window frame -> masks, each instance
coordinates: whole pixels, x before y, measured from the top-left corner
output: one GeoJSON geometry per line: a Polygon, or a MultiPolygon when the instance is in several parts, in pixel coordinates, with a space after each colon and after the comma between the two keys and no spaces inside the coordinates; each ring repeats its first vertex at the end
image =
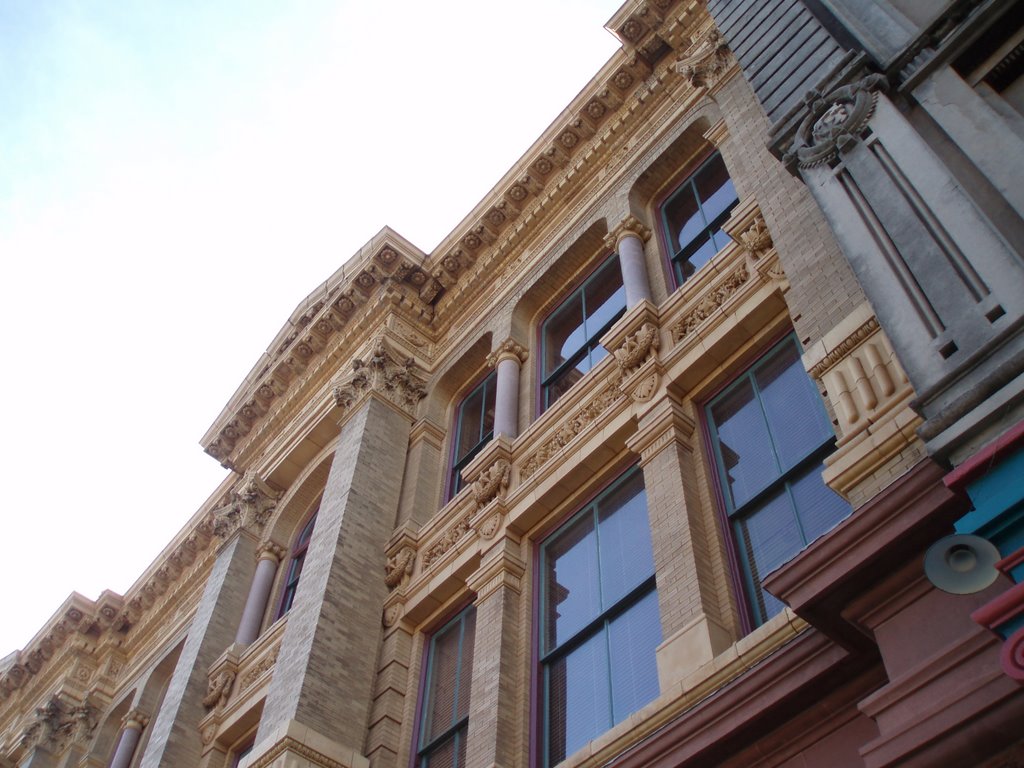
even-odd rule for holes
{"type": "Polygon", "coordinates": [[[488,391],[494,392],[492,400],[496,409],[497,367],[485,374],[460,399],[454,409],[451,433],[452,439],[449,455],[449,471],[445,486],[444,501],[446,503],[456,496],[463,488],[461,472],[492,439],[494,434],[493,419],[489,430],[485,429],[486,420],[482,417],[486,414],[488,391]],[[480,423],[482,435],[476,444],[465,453],[461,458],[457,456],[458,448],[461,441],[464,411],[464,407],[481,389],[483,393],[481,400],[482,407],[480,423]]]}
{"type": "Polygon", "coordinates": [[[624,288],[618,252],[610,252],[605,255],[569,290],[562,294],[559,301],[544,316],[538,326],[538,340],[537,347],[540,352],[537,365],[538,397],[537,415],[541,414],[553,406],[558,399],[549,400],[549,387],[586,357],[590,365],[587,374],[601,361],[592,362],[590,359],[596,347],[602,347],[598,341],[626,312],[624,288]],[[584,326],[588,318],[585,301],[586,290],[596,283],[599,276],[612,262],[616,263],[614,271],[618,281],[618,290],[623,290],[623,307],[614,313],[613,317],[593,333],[589,334],[576,352],[554,368],[550,373],[546,373],[546,364],[548,349],[547,325],[560,310],[580,295],[584,326]]]}
{"type": "MultiPolygon", "coordinates": [[[[834,451],[837,439],[828,413],[810,376],[806,375],[806,381],[820,407],[820,413],[830,430],[830,435],[740,504],[733,505],[725,476],[725,465],[715,422],[711,414],[712,407],[745,381],[750,381],[754,392],[758,392],[754,372],[769,361],[787,344],[793,344],[799,356],[803,351],[794,331],[788,330],[757,349],[757,353],[746,358],[739,372],[707,396],[701,404],[703,434],[713,495],[716,501],[725,536],[726,549],[733,582],[738,592],[737,602],[743,633],[749,633],[775,615],[763,615],[755,607],[759,586],[754,583],[751,565],[745,553],[743,540],[738,531],[739,522],[757,512],[765,502],[774,498],[781,487],[787,490],[802,540],[800,547],[793,553],[794,557],[819,537],[808,541],[800,511],[792,499],[791,485],[807,477],[823,464],[824,459],[834,451]]],[[[773,437],[771,447],[776,466],[781,466],[776,454],[777,448],[773,437]]],[[[757,400],[763,416],[765,407],[758,393],[757,400]]],[[[771,438],[771,423],[764,417],[771,438]]],[[[853,511],[847,503],[848,510],[843,520],[853,511]]]]}
{"type": "MultiPolygon", "coordinates": [[[[460,731],[464,731],[461,738],[468,739],[469,708],[471,704],[471,689],[475,653],[471,656],[468,670],[464,669],[465,631],[466,618],[472,613],[474,621],[473,637],[470,644],[475,643],[476,623],[476,606],[471,602],[462,607],[426,635],[423,646],[423,658],[410,761],[410,768],[420,768],[426,760],[429,766],[430,753],[446,743],[449,737],[454,737],[455,749],[457,753],[460,731]],[[432,692],[430,688],[433,677],[433,663],[436,639],[458,623],[459,631],[457,681],[468,672],[468,678],[464,692],[470,699],[466,709],[466,715],[456,720],[443,731],[428,742],[424,743],[428,729],[427,719],[430,712],[432,692]]],[[[458,695],[461,690],[461,682],[457,682],[453,715],[458,714],[458,695]]]]}
{"type": "Polygon", "coordinates": [[[665,262],[672,283],[677,290],[686,281],[695,275],[723,249],[727,247],[728,243],[715,251],[704,265],[695,268],[693,275],[688,277],[683,275],[679,257],[688,251],[696,252],[699,248],[693,248],[698,241],[713,240],[713,234],[721,229],[721,225],[727,220],[739,202],[738,192],[735,199],[712,221],[708,222],[703,212],[703,203],[697,193],[693,182],[699,173],[716,159],[720,159],[730,181],[732,177],[719,150],[713,148],[698,160],[687,166],[687,171],[659,201],[655,207],[659,224],[658,234],[665,256],[665,262]],[[698,210],[705,222],[703,229],[689,241],[686,246],[679,246],[671,230],[666,212],[671,203],[683,192],[687,186],[691,189],[698,205],[698,210]]]}
{"type": "MultiPolygon", "coordinates": [[[[547,650],[545,636],[548,627],[546,613],[547,578],[545,573],[547,548],[555,543],[585,516],[592,516],[596,533],[602,510],[601,503],[635,477],[640,476],[645,513],[647,509],[647,492],[641,467],[635,464],[621,470],[612,480],[604,484],[535,542],[534,573],[535,595],[533,603],[534,629],[532,636],[534,662],[531,683],[531,698],[537,704],[532,722],[530,745],[537,764],[546,768],[554,764],[550,758],[550,682],[549,667],[595,637],[603,636],[607,647],[610,624],[652,595],[657,605],[657,574],[653,559],[653,540],[648,540],[651,547],[651,573],[636,584],[630,587],[609,606],[577,628],[560,643],[556,642],[547,650]]],[[[628,714],[619,721],[614,721],[614,701],[609,699],[609,713],[612,723],[595,738],[624,720],[628,714]]],[[[663,640],[659,605],[657,611],[658,646],[663,640]]],[[[611,650],[609,647],[605,672],[610,679],[612,673],[611,650]]],[[[609,679],[608,696],[614,696],[609,679]]],[[[658,690],[652,699],[660,695],[660,684],[658,690]]],[[[571,756],[568,752],[559,762],[571,756]]],[[[651,662],[657,664],[655,655],[651,662]]],[[[649,521],[647,529],[650,536],[649,521]]]]}
{"type": "Polygon", "coordinates": [[[275,617],[275,621],[286,615],[292,608],[299,583],[319,512],[319,502],[315,509],[304,522],[289,550],[288,565],[283,578],[281,595],[275,617]],[[293,574],[296,567],[296,561],[298,561],[298,572],[293,574]]]}

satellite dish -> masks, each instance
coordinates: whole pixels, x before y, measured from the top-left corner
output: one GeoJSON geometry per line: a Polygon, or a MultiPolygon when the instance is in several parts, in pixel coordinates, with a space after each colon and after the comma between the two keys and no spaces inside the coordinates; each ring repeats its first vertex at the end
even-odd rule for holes
{"type": "Polygon", "coordinates": [[[924,572],[933,585],[947,593],[964,595],[979,592],[993,583],[1000,574],[995,565],[1000,558],[998,549],[988,540],[976,535],[957,534],[942,538],[929,547],[924,557],[924,572]]]}

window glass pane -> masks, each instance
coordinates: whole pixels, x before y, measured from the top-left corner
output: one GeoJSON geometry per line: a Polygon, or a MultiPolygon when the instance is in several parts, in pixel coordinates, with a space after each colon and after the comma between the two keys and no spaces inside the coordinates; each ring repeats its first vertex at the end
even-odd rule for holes
{"type": "Polygon", "coordinates": [[[692,184],[687,181],[666,204],[663,209],[664,215],[668,224],[670,245],[675,253],[687,246],[705,227],[706,223],[699,209],[692,184]]]}
{"type": "Polygon", "coordinates": [[[812,469],[794,482],[791,490],[807,543],[811,542],[829,531],[850,514],[851,506],[823,482],[821,475],[821,466],[816,464],[812,469]]]}
{"type": "Polygon", "coordinates": [[[482,389],[477,389],[464,400],[460,406],[459,413],[458,436],[455,459],[457,463],[468,454],[470,450],[480,442],[483,423],[483,397],[484,393],[482,389]]]}
{"type": "Polygon", "coordinates": [[[545,548],[545,650],[551,650],[595,618],[601,609],[598,581],[597,543],[592,514],[588,513],[581,517],[565,532],[545,548]]]}
{"type": "Polygon", "coordinates": [[[729,177],[720,155],[715,155],[704,167],[699,173],[696,183],[705,219],[709,224],[725,212],[735,203],[737,198],[734,186],[729,177]]]}
{"type": "Polygon", "coordinates": [[[775,353],[756,369],[755,375],[782,471],[790,469],[832,437],[832,431],[819,397],[801,363],[799,352],[794,340],[784,341],[775,353]]]}
{"type": "Polygon", "coordinates": [[[780,611],[783,604],[761,589],[761,580],[776,568],[790,559],[803,548],[804,542],[787,492],[784,488],[780,493],[771,498],[751,514],[738,521],[737,526],[754,592],[755,609],[762,622],[780,611]]]}
{"type": "Polygon", "coordinates": [[[585,286],[586,333],[589,339],[593,339],[620,313],[625,309],[625,295],[618,258],[613,256],[585,286]]]}
{"type": "Polygon", "coordinates": [[[459,669],[459,655],[460,623],[455,622],[433,638],[429,674],[429,696],[426,711],[425,737],[421,743],[427,744],[453,726],[457,719],[455,714],[457,676],[459,669]]]}
{"type": "Polygon", "coordinates": [[[548,700],[548,764],[553,765],[573,753],[612,725],[610,703],[607,654],[605,634],[601,632],[595,635],[568,654],[550,665],[547,670],[548,700]]]}
{"type": "Polygon", "coordinates": [[[654,573],[654,567],[642,474],[637,472],[600,502],[599,513],[599,532],[601,583],[604,610],[608,609],[654,573]]]}
{"type": "Polygon", "coordinates": [[[708,235],[702,233],[694,242],[694,247],[690,248],[685,256],[681,256],[676,263],[677,267],[677,278],[684,281],[693,275],[698,270],[710,261],[717,252],[717,248],[708,235]]]}
{"type": "Polygon", "coordinates": [[[471,609],[464,616],[460,668],[458,679],[456,702],[456,721],[469,716],[471,674],[473,663],[473,659],[475,635],[475,609],[471,609]]]}
{"type": "Polygon", "coordinates": [[[662,639],[656,591],[652,591],[609,624],[609,643],[611,662],[611,678],[614,724],[619,722],[655,698],[659,692],[658,678],[655,652],[662,639]]]}
{"type": "Polygon", "coordinates": [[[544,376],[550,375],[557,367],[583,348],[587,340],[584,326],[583,303],[582,294],[578,292],[573,295],[548,318],[544,325],[544,376]]]}
{"type": "Polygon", "coordinates": [[[589,368],[589,362],[585,355],[580,364],[574,367],[569,367],[556,377],[549,381],[545,389],[546,400],[545,407],[550,406],[576,383],[580,380],[589,368]]]}
{"type": "Polygon", "coordinates": [[[770,439],[759,402],[755,398],[753,388],[749,380],[745,378],[711,404],[711,418],[716,426],[722,465],[720,470],[727,482],[727,495],[731,496],[731,510],[735,509],[751,498],[779,475],[770,439]]]}
{"type": "MultiPolygon", "coordinates": [[[[457,735],[453,734],[451,737],[443,741],[437,745],[427,754],[424,757],[420,764],[424,768],[455,768],[464,764],[463,761],[456,761],[456,741],[457,735]]],[[[462,742],[462,752],[464,757],[465,745],[464,747],[465,737],[459,740],[462,742]]]]}
{"type": "Polygon", "coordinates": [[[493,432],[495,409],[496,379],[496,373],[488,376],[484,383],[485,390],[484,395],[482,425],[480,439],[482,440],[489,439],[493,432]]]}

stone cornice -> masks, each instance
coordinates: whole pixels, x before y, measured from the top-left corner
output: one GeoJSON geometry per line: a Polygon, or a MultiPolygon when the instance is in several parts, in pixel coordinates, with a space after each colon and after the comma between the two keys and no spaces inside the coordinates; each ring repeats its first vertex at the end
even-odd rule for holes
{"type": "Polygon", "coordinates": [[[276,412],[275,422],[286,421],[285,396],[291,409],[308,400],[321,385],[321,376],[311,374],[328,362],[334,370],[350,355],[356,334],[381,324],[390,315],[401,315],[428,346],[480,296],[479,287],[494,280],[495,268],[516,252],[541,227],[549,224],[541,212],[556,198],[564,198],[607,169],[612,153],[625,147],[630,134],[644,125],[643,115],[654,105],[674,96],[663,87],[664,79],[680,80],[669,62],[690,44],[690,33],[706,21],[706,12],[696,4],[668,0],[627,3],[608,27],[625,44],[522,158],[442,243],[428,256],[386,227],[300,306],[200,442],[206,451],[227,466],[243,469],[256,458],[250,432],[276,412]],[[648,82],[654,70],[660,72],[656,82],[648,82]]]}

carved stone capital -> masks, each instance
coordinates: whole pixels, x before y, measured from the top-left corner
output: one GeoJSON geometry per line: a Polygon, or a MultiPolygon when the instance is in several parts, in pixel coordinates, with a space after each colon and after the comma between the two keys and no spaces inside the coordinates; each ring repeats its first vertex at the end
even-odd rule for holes
{"type": "Polygon", "coordinates": [[[282,492],[274,490],[250,470],[229,494],[226,502],[212,511],[214,534],[221,539],[227,539],[237,530],[243,527],[258,534],[262,531],[281,497],[282,492]]]}
{"type": "Polygon", "coordinates": [[[390,591],[400,586],[405,587],[412,575],[415,562],[416,550],[409,546],[404,546],[395,553],[387,558],[385,569],[385,582],[390,591]]]}
{"type": "Polygon", "coordinates": [[[133,729],[141,732],[149,724],[150,717],[137,709],[132,709],[125,714],[121,721],[121,729],[133,729]]]}
{"type": "Polygon", "coordinates": [[[625,218],[605,236],[604,240],[605,244],[610,250],[617,251],[622,240],[627,237],[634,237],[642,242],[646,242],[652,234],[650,229],[634,216],[630,215],[625,218]]]}
{"type": "Polygon", "coordinates": [[[809,168],[830,162],[841,152],[856,144],[874,112],[879,91],[888,89],[888,81],[882,74],[871,74],[854,82],[835,89],[824,95],[812,89],[804,98],[806,113],[797,130],[792,146],[783,158],[784,164],[792,170],[796,167],[809,168]]]}
{"type": "Polygon", "coordinates": [[[370,356],[366,360],[359,358],[353,359],[351,375],[334,387],[333,394],[337,407],[347,411],[366,394],[374,392],[383,397],[410,415],[414,413],[418,402],[426,396],[425,374],[412,358],[400,357],[381,336],[373,345],[370,356]]]}
{"type": "Polygon", "coordinates": [[[729,50],[726,40],[717,29],[711,28],[688,49],[676,66],[678,72],[695,88],[710,88],[718,82],[728,67],[729,59],[729,50]]]}
{"type": "Polygon", "coordinates": [[[62,694],[54,694],[43,706],[36,709],[33,720],[22,733],[19,742],[19,748],[28,751],[43,744],[52,754],[61,754],[74,742],[85,741],[91,737],[98,722],[98,709],[88,702],[77,703],[68,699],[62,694]]]}
{"type": "Polygon", "coordinates": [[[489,354],[486,360],[488,367],[494,367],[504,359],[515,359],[520,365],[525,362],[528,356],[528,350],[512,338],[509,338],[500,343],[497,348],[489,354]]]}
{"type": "Polygon", "coordinates": [[[273,541],[267,540],[262,543],[258,548],[256,554],[257,560],[271,560],[276,564],[280,563],[285,557],[287,553],[287,548],[273,541]]]}

